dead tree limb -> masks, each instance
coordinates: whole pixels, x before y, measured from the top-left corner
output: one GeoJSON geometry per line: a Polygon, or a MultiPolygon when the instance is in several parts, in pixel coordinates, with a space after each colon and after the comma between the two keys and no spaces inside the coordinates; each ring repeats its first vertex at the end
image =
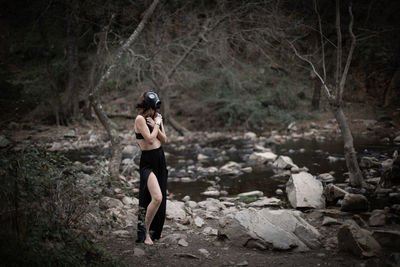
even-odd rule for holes
{"type": "Polygon", "coordinates": [[[289,42],[297,57],[309,64],[315,74],[320,80],[324,88],[329,100],[331,109],[333,113],[341,131],[344,144],[344,151],[346,162],[346,164],[350,174],[350,184],[355,187],[360,187],[364,186],[363,176],[362,175],[358,163],[356,153],[353,142],[353,137],[345,115],[343,109],[343,94],[347,76],[350,66],[356,42],[356,38],[353,32],[353,25],[354,19],[351,6],[349,6],[350,23],[349,24],[349,31],[351,38],[351,46],[346,60],[346,64],[343,72],[341,71],[342,59],[342,43],[340,19],[340,1],[336,0],[336,26],[338,42],[336,50],[337,57],[335,79],[336,79],[335,90],[335,95],[331,95],[331,91],[326,84],[325,79],[319,74],[314,65],[310,60],[299,54],[293,43],[289,42]]]}
{"type": "Polygon", "coordinates": [[[117,180],[119,177],[119,169],[122,157],[122,153],[118,133],[115,127],[112,122],[107,116],[101,105],[99,94],[100,90],[104,87],[105,82],[110,76],[112,72],[117,66],[123,55],[132,44],[136,40],[143,29],[146,23],[154,11],[159,1],[160,0],[154,0],[150,7],[146,11],[142,19],[139,24],[135,30],[128,39],[123,45],[112,61],[110,65],[106,71],[102,76],[96,86],[90,91],[89,97],[91,104],[97,116],[107,132],[111,142],[112,150],[112,158],[110,162],[109,169],[111,176],[111,178],[117,180]]]}

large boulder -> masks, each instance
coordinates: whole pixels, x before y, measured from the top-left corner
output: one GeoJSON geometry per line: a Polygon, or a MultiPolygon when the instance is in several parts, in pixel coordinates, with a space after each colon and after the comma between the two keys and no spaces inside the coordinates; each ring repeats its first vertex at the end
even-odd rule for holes
{"type": "Polygon", "coordinates": [[[364,211],[368,210],[368,202],[367,198],[363,195],[359,194],[353,194],[349,193],[344,196],[344,197],[341,203],[341,211],[352,212],[360,211],[364,211]]]}
{"type": "Polygon", "coordinates": [[[268,152],[268,151],[266,152],[256,152],[252,153],[249,157],[249,161],[262,164],[266,162],[270,162],[274,161],[277,157],[277,155],[272,152],[268,152]]]}
{"type": "Polygon", "coordinates": [[[319,240],[320,235],[318,231],[301,217],[301,211],[285,210],[271,210],[266,208],[259,210],[249,208],[234,213],[228,214],[220,220],[220,227],[218,232],[219,236],[227,237],[234,245],[241,246],[247,246],[251,240],[257,242],[260,247],[264,247],[272,249],[285,250],[306,251],[312,248],[317,248],[320,244],[319,240]]]}
{"type": "Polygon", "coordinates": [[[325,201],[323,195],[323,187],[321,182],[316,179],[310,174],[306,172],[301,172],[297,174],[292,174],[289,180],[286,184],[286,191],[290,202],[293,208],[325,208],[325,201]]]}
{"type": "Polygon", "coordinates": [[[337,235],[338,241],[339,250],[352,253],[360,257],[370,257],[380,255],[381,247],[377,241],[373,238],[372,234],[368,231],[359,227],[356,222],[351,220],[347,220],[340,228],[337,235]]]}
{"type": "Polygon", "coordinates": [[[185,207],[185,203],[183,202],[177,201],[173,201],[167,200],[166,209],[166,215],[167,219],[178,220],[182,221],[184,220],[186,216],[185,207]]]}
{"type": "Polygon", "coordinates": [[[280,156],[274,161],[273,165],[275,168],[282,169],[289,169],[293,168],[293,167],[298,169],[298,166],[294,164],[291,158],[287,156],[280,156]]]}

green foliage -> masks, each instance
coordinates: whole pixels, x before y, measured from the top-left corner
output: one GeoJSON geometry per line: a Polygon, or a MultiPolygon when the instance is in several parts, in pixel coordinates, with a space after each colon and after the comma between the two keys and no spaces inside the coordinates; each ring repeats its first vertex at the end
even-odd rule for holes
{"type": "Polygon", "coordinates": [[[300,91],[295,89],[297,86],[292,82],[290,82],[288,77],[275,73],[265,73],[258,71],[254,66],[242,64],[241,69],[235,68],[208,68],[208,73],[198,77],[196,82],[192,82],[188,86],[192,87],[193,91],[199,92],[198,97],[212,109],[210,113],[218,119],[223,121],[229,126],[241,126],[244,128],[255,128],[262,129],[265,124],[287,124],[295,120],[300,120],[305,118],[309,115],[302,111],[299,107],[301,100],[296,94],[300,91]]]}
{"type": "Polygon", "coordinates": [[[15,152],[1,150],[0,155],[1,168],[0,173],[2,177],[0,184],[0,212],[4,215],[0,225],[0,259],[9,266],[115,266],[121,265],[92,242],[89,233],[80,228],[81,222],[87,210],[88,196],[77,184],[78,172],[66,158],[60,154],[34,150],[15,152]]]}

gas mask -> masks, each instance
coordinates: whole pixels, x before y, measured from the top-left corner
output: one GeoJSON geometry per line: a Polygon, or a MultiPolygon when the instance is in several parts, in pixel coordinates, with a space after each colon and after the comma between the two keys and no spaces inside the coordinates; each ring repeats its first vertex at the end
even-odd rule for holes
{"type": "Polygon", "coordinates": [[[161,105],[161,101],[156,93],[150,91],[146,93],[144,97],[144,101],[148,106],[149,107],[155,110],[159,109],[161,105]]]}

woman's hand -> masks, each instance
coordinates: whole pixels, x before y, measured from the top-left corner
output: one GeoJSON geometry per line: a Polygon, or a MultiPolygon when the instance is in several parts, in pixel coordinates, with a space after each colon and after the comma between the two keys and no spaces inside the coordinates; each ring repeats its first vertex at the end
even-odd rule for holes
{"type": "Polygon", "coordinates": [[[162,117],[161,114],[157,113],[157,115],[154,121],[155,123],[156,124],[160,126],[162,121],[162,117]]]}
{"type": "Polygon", "coordinates": [[[147,117],[146,120],[148,125],[150,125],[153,129],[155,125],[156,124],[154,120],[150,117],[147,117]]]}

